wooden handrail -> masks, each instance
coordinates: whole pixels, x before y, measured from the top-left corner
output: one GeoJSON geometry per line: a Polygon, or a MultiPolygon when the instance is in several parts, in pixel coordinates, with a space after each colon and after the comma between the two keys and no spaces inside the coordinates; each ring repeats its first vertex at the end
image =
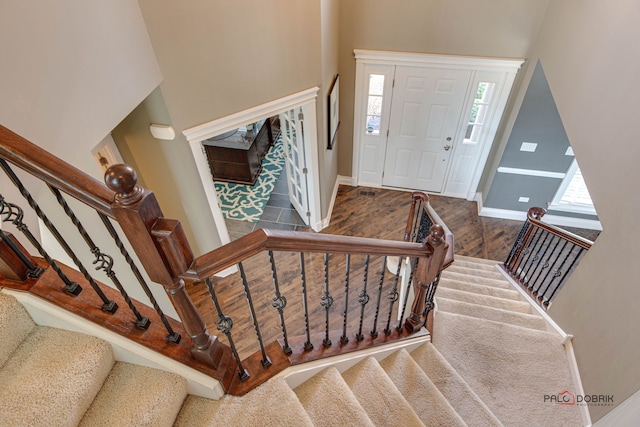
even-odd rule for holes
{"type": "Polygon", "coordinates": [[[537,207],[531,207],[527,213],[527,218],[529,222],[537,227],[547,231],[575,245],[585,249],[590,249],[594,242],[570,232],[567,231],[560,228],[543,222],[541,219],[546,213],[545,209],[537,207]]]}
{"type": "Polygon", "coordinates": [[[263,251],[271,250],[278,251],[328,253],[342,253],[396,256],[426,257],[432,254],[432,250],[429,246],[416,243],[365,238],[290,231],[259,229],[220,248],[214,250],[195,259],[188,270],[180,276],[181,280],[200,281],[263,251]]]}
{"type": "Polygon", "coordinates": [[[70,195],[103,214],[113,217],[111,208],[115,195],[106,185],[39,147],[0,124],[0,157],[58,189],[70,195]]]}

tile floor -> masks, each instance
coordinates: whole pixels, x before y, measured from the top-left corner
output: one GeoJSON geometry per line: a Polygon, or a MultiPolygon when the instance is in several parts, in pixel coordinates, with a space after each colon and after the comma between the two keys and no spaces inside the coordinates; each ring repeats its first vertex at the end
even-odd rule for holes
{"type": "Polygon", "coordinates": [[[225,220],[231,240],[235,240],[258,229],[264,228],[273,229],[297,231],[308,229],[289,201],[286,168],[284,168],[277,181],[274,189],[269,199],[259,222],[255,223],[244,221],[229,219],[225,220]]]}

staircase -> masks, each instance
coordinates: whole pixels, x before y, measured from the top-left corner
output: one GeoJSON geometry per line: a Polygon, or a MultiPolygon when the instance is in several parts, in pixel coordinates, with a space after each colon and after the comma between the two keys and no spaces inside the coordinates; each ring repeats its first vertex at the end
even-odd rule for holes
{"type": "Polygon", "coordinates": [[[437,306],[431,343],[426,343],[411,352],[402,349],[379,361],[371,356],[340,372],[335,366],[326,369],[292,390],[284,377],[273,379],[242,397],[227,396],[217,402],[187,394],[186,381],[171,373],[115,361],[109,344],[90,336],[35,325],[22,306],[11,297],[0,294],[0,334],[4,344],[0,348],[0,424],[11,426],[218,426],[255,426],[260,425],[305,426],[368,426],[474,426],[525,425],[576,426],[583,425],[578,407],[554,405],[543,400],[544,396],[575,389],[561,338],[495,267],[495,262],[457,256],[455,264],[443,272],[436,295],[437,306]]]}

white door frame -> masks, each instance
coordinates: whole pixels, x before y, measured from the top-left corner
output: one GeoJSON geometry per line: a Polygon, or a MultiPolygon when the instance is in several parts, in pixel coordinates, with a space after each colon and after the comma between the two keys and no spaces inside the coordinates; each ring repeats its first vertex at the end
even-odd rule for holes
{"type": "Polygon", "coordinates": [[[308,156],[308,178],[310,225],[313,230],[318,231],[322,230],[322,224],[320,208],[319,169],[316,112],[316,100],[319,87],[315,87],[240,112],[196,126],[182,131],[189,143],[196,165],[221,241],[223,245],[230,242],[228,231],[218,201],[213,180],[205,152],[201,142],[207,139],[237,128],[246,124],[279,114],[298,107],[302,107],[305,118],[305,130],[304,139],[305,149],[308,156]]]}
{"type": "MultiPolygon", "coordinates": [[[[354,50],[356,60],[356,80],[354,110],[353,150],[352,163],[352,186],[363,185],[378,187],[382,187],[382,165],[379,169],[379,175],[373,179],[369,178],[366,182],[360,182],[360,174],[362,151],[361,142],[366,126],[366,104],[365,99],[367,92],[365,75],[367,67],[374,65],[399,66],[412,66],[438,68],[473,70],[472,83],[476,74],[497,73],[502,73],[499,97],[496,103],[496,109],[500,114],[493,114],[493,121],[489,126],[494,134],[489,134],[481,149],[477,165],[465,191],[456,190],[454,193],[448,190],[447,185],[451,172],[451,167],[447,172],[442,195],[456,197],[464,197],[472,199],[483,172],[490,149],[517,71],[525,60],[521,59],[506,59],[413,53],[382,51],[374,51],[358,49],[354,50]]],[[[468,114],[475,93],[469,89],[464,114],[468,114]]],[[[452,161],[456,153],[456,144],[453,145],[452,161]]]]}

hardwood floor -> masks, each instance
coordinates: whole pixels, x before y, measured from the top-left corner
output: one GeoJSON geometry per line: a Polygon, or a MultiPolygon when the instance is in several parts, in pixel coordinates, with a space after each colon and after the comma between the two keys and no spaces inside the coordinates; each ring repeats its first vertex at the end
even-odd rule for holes
{"type": "MultiPolygon", "coordinates": [[[[402,240],[411,202],[411,192],[362,187],[340,186],[329,226],[321,233],[395,240],[402,240]]],[[[522,226],[521,222],[478,217],[476,202],[431,195],[430,203],[455,236],[455,254],[497,260],[505,259],[522,226]]],[[[278,311],[273,307],[274,287],[268,253],[254,256],[243,263],[261,334],[266,344],[283,336],[278,311]]],[[[214,278],[214,286],[224,314],[233,319],[233,338],[242,359],[259,350],[251,314],[247,304],[240,273],[223,278],[214,278]]],[[[302,337],[305,333],[305,322],[302,297],[302,287],[299,253],[276,252],[274,256],[277,269],[280,291],[287,299],[287,307],[283,310],[288,337],[302,337]]],[[[367,293],[370,299],[364,310],[363,333],[368,336],[377,317],[376,330],[383,331],[389,318],[389,301],[386,297],[393,286],[393,275],[387,271],[383,277],[382,258],[371,257],[367,271],[367,293]],[[376,302],[379,294],[381,298],[380,308],[376,314],[376,302]]],[[[321,305],[325,280],[324,254],[305,254],[305,267],[309,324],[312,333],[323,333],[325,329],[325,310],[321,305]]],[[[343,255],[330,255],[327,274],[330,294],[334,301],[329,310],[330,338],[336,346],[342,332],[345,303],[346,259],[343,255]]],[[[365,258],[353,256],[350,260],[347,322],[351,331],[360,329],[360,311],[363,307],[357,302],[365,281],[365,258]]],[[[204,284],[188,284],[187,289],[199,310],[204,316],[211,333],[218,335],[223,342],[227,341],[225,336],[216,330],[217,314],[204,284]]],[[[587,230],[568,229],[574,233],[594,241],[599,232],[587,230]]],[[[397,302],[391,311],[392,326],[397,325],[397,302]]],[[[314,341],[316,347],[323,344],[314,341]]]]}

